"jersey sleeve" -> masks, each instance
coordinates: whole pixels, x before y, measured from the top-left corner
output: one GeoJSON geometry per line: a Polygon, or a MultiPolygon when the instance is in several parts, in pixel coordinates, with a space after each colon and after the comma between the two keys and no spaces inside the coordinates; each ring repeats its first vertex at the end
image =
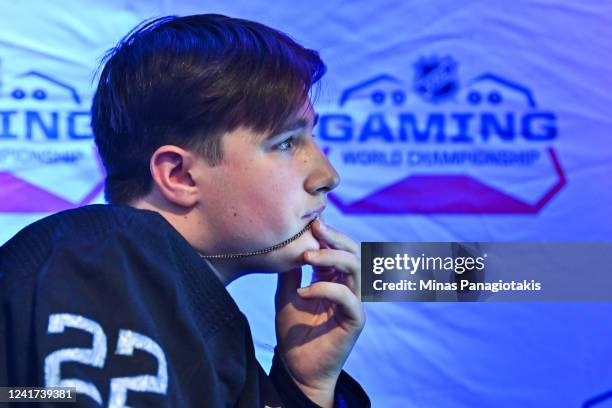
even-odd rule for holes
{"type": "MultiPolygon", "coordinates": [[[[291,378],[278,354],[276,347],[269,376],[274,385],[276,390],[286,407],[307,408],[320,408],[320,406],[311,401],[300,389],[291,378]]],[[[342,370],[337,382],[336,387],[334,401],[334,408],[368,408],[372,405],[368,396],[359,383],[343,370],[342,370]]]]}

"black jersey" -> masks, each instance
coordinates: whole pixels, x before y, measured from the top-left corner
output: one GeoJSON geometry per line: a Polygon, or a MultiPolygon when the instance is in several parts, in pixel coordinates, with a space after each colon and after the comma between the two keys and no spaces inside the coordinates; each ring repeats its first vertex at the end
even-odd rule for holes
{"type": "MultiPolygon", "coordinates": [[[[114,205],[93,205],[55,214],[28,226],[0,248],[0,386],[67,386],[76,388],[78,406],[108,407],[316,407],[293,382],[276,353],[268,376],[256,360],[252,337],[247,320],[211,268],[176,230],[159,213],[114,205]]],[[[357,407],[371,406],[368,397],[356,381],[342,370],[336,388],[336,406],[357,407]]]]}

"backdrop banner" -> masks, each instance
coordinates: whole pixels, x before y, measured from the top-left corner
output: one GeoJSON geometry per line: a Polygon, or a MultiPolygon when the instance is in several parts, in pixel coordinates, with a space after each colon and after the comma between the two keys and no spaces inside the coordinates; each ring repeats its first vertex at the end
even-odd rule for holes
{"type": "MultiPolygon", "coordinates": [[[[360,2],[314,0],[310,2],[226,0],[41,1],[0,1],[0,242],[4,242],[27,224],[56,211],[103,201],[104,173],[93,142],[89,112],[100,58],[137,24],[148,18],[171,14],[218,13],[255,20],[285,31],[299,42],[319,51],[329,70],[313,96],[320,119],[313,135],[343,178],[339,187],[330,193],[325,222],[362,242],[610,242],[612,235],[612,192],[608,175],[612,174],[612,3],[596,1],[570,2],[559,0],[477,1],[423,0],[360,2]]],[[[598,407],[612,403],[611,303],[397,302],[366,303],[367,324],[345,368],[367,389],[375,407],[598,407]]],[[[260,362],[269,368],[274,343],[274,275],[245,276],[228,287],[250,321],[260,362]]],[[[573,268],[571,280],[561,281],[569,290],[606,269],[573,268]]]]}
{"type": "Polygon", "coordinates": [[[533,302],[542,301],[565,302],[612,301],[612,243],[510,243],[506,242],[468,243],[363,243],[361,245],[361,282],[362,300],[367,302],[444,301],[533,302]]]}

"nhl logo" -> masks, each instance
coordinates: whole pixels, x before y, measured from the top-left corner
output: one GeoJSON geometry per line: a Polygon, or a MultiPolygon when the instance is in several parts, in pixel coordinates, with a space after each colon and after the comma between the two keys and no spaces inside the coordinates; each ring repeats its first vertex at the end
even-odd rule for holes
{"type": "Polygon", "coordinates": [[[442,101],[453,95],[459,88],[459,84],[457,72],[457,62],[447,55],[446,57],[441,58],[437,57],[421,58],[414,64],[415,68],[414,85],[415,92],[421,96],[426,102],[437,103],[442,101]]]}

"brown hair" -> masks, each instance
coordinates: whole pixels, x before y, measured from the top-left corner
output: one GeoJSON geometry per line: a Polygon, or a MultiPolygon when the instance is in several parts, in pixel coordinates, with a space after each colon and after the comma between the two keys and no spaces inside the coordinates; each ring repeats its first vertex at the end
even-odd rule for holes
{"type": "Polygon", "coordinates": [[[197,151],[213,166],[222,161],[221,135],[242,126],[258,132],[274,132],[302,107],[312,86],[324,75],[326,68],[316,51],[304,48],[283,33],[259,23],[212,14],[181,17],[164,17],[143,23],[134,29],[107,53],[92,107],[92,126],[97,146],[107,173],[105,195],[109,202],[126,204],[148,193],[152,186],[149,164],[150,157],[159,146],[170,144],[197,151]]]}

